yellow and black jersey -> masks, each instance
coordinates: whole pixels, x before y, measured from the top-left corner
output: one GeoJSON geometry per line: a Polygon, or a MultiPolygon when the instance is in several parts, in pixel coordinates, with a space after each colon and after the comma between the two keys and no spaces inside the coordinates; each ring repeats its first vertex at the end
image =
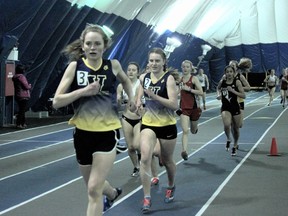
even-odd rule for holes
{"type": "Polygon", "coordinates": [[[85,59],[81,59],[77,61],[77,65],[73,82],[71,86],[71,91],[78,89],[83,88],[94,81],[99,80],[100,84],[100,91],[97,95],[86,97],[82,97],[73,103],[74,111],[74,116],[70,119],[69,124],[75,125],[77,128],[88,131],[108,131],[120,128],[121,124],[120,120],[118,116],[117,106],[116,91],[117,84],[116,77],[113,73],[112,69],[112,65],[110,60],[104,60],[99,68],[95,69],[88,64],[85,59]]]}
{"type": "MultiPolygon", "coordinates": [[[[176,124],[176,119],[173,110],[168,108],[164,106],[159,102],[150,98],[147,94],[144,94],[145,98],[145,107],[146,111],[143,117],[142,118],[142,124],[149,126],[154,126],[159,127],[176,124]]],[[[168,98],[167,89],[167,79],[170,74],[171,73],[167,72],[157,81],[155,81],[151,80],[151,73],[147,73],[144,78],[143,80],[143,84],[142,84],[144,89],[150,89],[156,94],[162,97],[167,98],[168,98]]]]}

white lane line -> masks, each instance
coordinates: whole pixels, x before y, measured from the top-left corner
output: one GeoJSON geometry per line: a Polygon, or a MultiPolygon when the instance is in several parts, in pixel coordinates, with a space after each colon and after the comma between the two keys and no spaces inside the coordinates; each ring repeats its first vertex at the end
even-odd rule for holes
{"type": "Polygon", "coordinates": [[[23,202],[6,209],[0,212],[0,216],[1,215],[10,211],[26,204],[44,196],[64,187],[72,183],[81,179],[82,179],[82,177],[78,177],[78,178],[72,180],[55,188],[51,189],[53,190],[46,191],[46,192],[34,197],[23,202]]]}
{"type": "MultiPolygon", "coordinates": [[[[142,189],[142,185],[141,185],[114,203],[113,205],[108,211],[119,204],[124,201],[135,193],[142,189]]],[[[204,148],[208,145],[212,143],[213,141],[217,139],[225,133],[223,132],[222,132],[209,141],[204,145],[197,149],[195,151],[188,155],[189,158],[204,148]]],[[[261,107],[253,112],[249,115],[244,118],[244,120],[248,118],[256,113],[261,110],[265,108],[266,107],[261,107]]],[[[204,124],[208,122],[212,119],[218,118],[220,116],[216,116],[212,118],[211,119],[204,122],[198,124],[200,125],[204,124]]],[[[247,103],[248,104],[253,102],[259,99],[264,97],[265,96],[261,96],[247,103]]],[[[185,160],[181,159],[175,164],[178,165],[184,161],[185,160]]],[[[157,175],[161,176],[167,172],[165,170],[160,173],[157,175]]],[[[262,139],[263,139],[264,135],[262,135],[262,136],[258,141],[257,143],[259,144],[262,139]]],[[[267,130],[271,130],[269,129],[273,126],[271,125],[267,130]]],[[[277,118],[273,124],[274,125],[278,118],[277,118]]],[[[203,212],[200,214],[196,216],[201,216],[201,215],[203,212]]],[[[183,132],[179,132],[178,135],[182,133],[183,132]]],[[[253,151],[256,147],[253,147],[253,151]]],[[[206,205],[204,203],[204,205],[202,208],[206,205]]],[[[251,154],[250,152],[249,156],[251,154]]],[[[244,160],[246,158],[245,156],[244,160]]],[[[223,184],[222,182],[221,186],[223,184]]],[[[240,167],[239,164],[238,166],[240,167]]],[[[235,173],[237,170],[234,172],[235,173]]],[[[209,201],[211,198],[208,200],[209,201]]]]}
{"type": "MultiPolygon", "coordinates": [[[[60,130],[59,130],[55,132],[56,131],[52,132],[46,133],[40,135],[32,136],[27,138],[14,140],[10,142],[0,144],[0,147],[10,144],[12,144],[18,142],[24,142],[24,141],[40,137],[52,134],[54,134],[69,130],[73,130],[75,128],[68,128],[60,130]]],[[[42,127],[37,127],[37,129],[41,128],[42,127]]],[[[12,131],[11,133],[13,133],[12,131]]],[[[71,133],[72,135],[72,132],[71,133]]]]}
{"type": "MultiPolygon", "coordinates": [[[[79,178],[73,179],[70,181],[57,187],[36,196],[23,202],[11,207],[0,212],[0,216],[1,215],[19,207],[33,201],[34,200],[44,196],[55,191],[64,187],[78,180],[82,179],[82,177],[77,177],[79,178]]],[[[122,198],[115,202],[111,208],[115,207],[116,206],[120,203],[126,199],[131,196],[142,188],[142,186],[139,186],[139,187],[135,189],[131,192],[122,198]]],[[[223,132],[221,133],[208,142],[203,146],[191,154],[190,153],[189,157],[195,154],[203,148],[215,140],[219,137],[225,133],[223,132]]],[[[122,161],[129,158],[129,156],[125,156],[127,157],[118,160],[113,163],[115,164],[119,163],[122,161]]],[[[158,174],[161,176],[167,172],[165,170],[158,174]]],[[[201,125],[210,121],[211,119],[208,120],[199,124],[200,125],[201,125]]],[[[176,163],[176,165],[180,164],[183,160],[182,158],[181,160],[176,163]]],[[[262,97],[264,96],[262,96],[253,100],[254,101],[262,97]]],[[[214,119],[220,117],[218,116],[214,117],[212,118],[214,119]]],[[[256,111],[249,115],[250,116],[254,113],[256,113],[256,111]]],[[[178,135],[182,133],[182,131],[178,133],[178,135]]],[[[67,157],[71,157],[73,155],[71,155],[67,157]]],[[[24,171],[20,173],[24,173],[26,171],[24,171]]],[[[263,109],[264,108],[260,108],[259,110],[263,109]]],[[[247,115],[247,117],[245,119],[249,117],[247,115]]],[[[16,175],[15,173],[14,177],[16,175]]],[[[40,167],[43,165],[39,166],[40,167]]]]}
{"type": "MultiPolygon", "coordinates": [[[[75,154],[74,154],[61,158],[57,160],[52,161],[48,163],[42,164],[38,166],[16,173],[12,175],[6,176],[2,178],[0,178],[0,181],[25,173],[39,168],[44,167],[51,164],[56,163],[62,160],[64,160],[73,156],[75,156],[75,154]]],[[[64,143],[62,142],[58,143],[56,143],[52,145],[47,146],[35,149],[36,150],[31,150],[27,151],[17,154],[18,155],[22,154],[27,153],[41,149],[48,148],[54,145],[58,145],[64,143]]],[[[117,163],[124,160],[125,159],[119,159],[119,160],[114,162],[115,165],[117,163]]],[[[10,156],[8,156],[4,158],[0,158],[0,160],[9,158],[10,156]]],[[[72,141],[72,139],[68,140],[67,140],[64,142],[72,141]]],[[[125,138],[123,137],[119,139],[121,140],[125,138]]],[[[11,155],[12,158],[12,156],[16,156],[15,155],[11,155]]],[[[127,157],[124,158],[128,158],[128,155],[127,157]]]]}
{"type": "Polygon", "coordinates": [[[217,189],[214,193],[210,198],[197,213],[195,216],[201,216],[214,200],[219,194],[226,185],[235,174],[238,170],[248,158],[263,139],[264,137],[276,123],[278,120],[283,114],[285,110],[283,110],[280,114],[270,126],[262,135],[251,149],[241,161],[233,170],[228,176],[217,189]]]}
{"type": "Polygon", "coordinates": [[[23,171],[7,176],[6,176],[2,178],[0,178],[0,181],[2,181],[9,178],[14,177],[21,174],[32,171],[36,169],[38,169],[52,164],[58,162],[69,158],[75,155],[76,154],[71,154],[73,155],[66,156],[66,157],[55,160],[41,165],[33,167],[34,168],[27,169],[23,171]]]}
{"type": "Polygon", "coordinates": [[[52,147],[52,146],[61,145],[59,144],[64,144],[64,143],[72,141],[74,139],[69,139],[67,140],[66,140],[59,142],[51,144],[41,147],[39,147],[25,151],[18,153],[3,157],[0,158],[0,161],[6,159],[14,157],[25,154],[40,150],[52,147]]]}
{"type": "Polygon", "coordinates": [[[57,125],[60,125],[65,123],[66,125],[68,124],[67,121],[66,122],[62,122],[48,125],[36,127],[31,128],[27,128],[23,130],[19,130],[11,132],[7,132],[7,133],[0,134],[0,137],[3,136],[12,134],[17,133],[22,133],[28,131],[41,129],[42,128],[53,127],[57,125]]]}
{"type": "MultiPolygon", "coordinates": [[[[33,197],[18,204],[4,210],[0,212],[0,216],[1,215],[8,212],[13,210],[24,205],[37,199],[47,195],[57,190],[67,186],[79,180],[82,180],[82,176],[79,177],[74,179],[73,179],[66,183],[47,191],[43,193],[33,197]]],[[[40,168],[44,166],[49,165],[53,163],[58,162],[65,159],[69,158],[73,156],[74,158],[75,154],[74,154],[64,158],[47,163],[40,166],[35,167],[28,170],[23,171],[16,174],[5,177],[0,179],[0,181],[26,172],[31,171],[35,169],[40,168]]],[[[124,160],[129,158],[129,156],[127,156],[114,162],[114,164],[116,164],[121,162],[124,160]]]]}

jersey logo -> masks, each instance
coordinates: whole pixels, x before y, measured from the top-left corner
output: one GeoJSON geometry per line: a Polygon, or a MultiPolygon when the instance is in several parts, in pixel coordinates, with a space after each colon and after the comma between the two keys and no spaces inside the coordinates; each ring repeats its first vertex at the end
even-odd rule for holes
{"type": "Polygon", "coordinates": [[[108,65],[105,65],[103,68],[105,71],[109,69],[108,65]]]}
{"type": "Polygon", "coordinates": [[[232,98],[231,96],[229,99],[229,90],[228,92],[227,88],[223,88],[222,91],[223,96],[225,97],[228,102],[229,100],[229,104],[232,98]]]}
{"type": "Polygon", "coordinates": [[[96,81],[99,81],[100,86],[100,90],[101,92],[105,84],[105,79],[106,81],[107,77],[106,75],[92,75],[90,74],[86,71],[77,71],[77,82],[78,86],[87,86],[87,85],[92,83],[96,81]]]}
{"type": "Polygon", "coordinates": [[[154,94],[158,95],[158,93],[161,89],[161,87],[159,86],[153,86],[155,87],[150,86],[149,88],[154,94]]]}

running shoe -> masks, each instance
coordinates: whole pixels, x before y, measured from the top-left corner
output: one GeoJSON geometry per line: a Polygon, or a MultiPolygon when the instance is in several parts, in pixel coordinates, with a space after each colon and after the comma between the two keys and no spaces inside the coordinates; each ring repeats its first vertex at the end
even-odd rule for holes
{"type": "Polygon", "coordinates": [[[151,186],[153,186],[154,184],[154,186],[159,184],[159,178],[157,177],[153,177],[151,180],[151,186]]]}
{"type": "Polygon", "coordinates": [[[165,203],[169,203],[173,201],[174,199],[174,195],[176,187],[175,185],[171,188],[172,187],[168,187],[166,190],[166,193],[164,201],[165,203]]]}
{"type": "Polygon", "coordinates": [[[107,196],[104,195],[103,198],[103,213],[108,210],[111,206],[109,201],[108,200],[107,196]]]}
{"type": "Polygon", "coordinates": [[[17,125],[16,128],[19,129],[24,129],[26,128],[22,125],[17,125]]]}
{"type": "Polygon", "coordinates": [[[226,151],[229,151],[231,141],[227,141],[226,144],[226,151]]]}
{"type": "Polygon", "coordinates": [[[182,151],[181,153],[181,157],[185,160],[188,160],[188,155],[186,151],[182,151]]]}
{"type": "Polygon", "coordinates": [[[143,204],[142,208],[141,209],[143,214],[147,213],[150,209],[152,204],[151,202],[151,198],[149,197],[144,197],[143,204]]]}
{"type": "Polygon", "coordinates": [[[140,169],[135,167],[133,170],[132,174],[130,175],[133,177],[135,177],[139,176],[140,169]]]}
{"type": "Polygon", "coordinates": [[[234,147],[233,146],[231,156],[236,156],[236,148],[234,147]]]}
{"type": "Polygon", "coordinates": [[[177,109],[179,110],[176,110],[176,113],[179,117],[182,113],[182,110],[181,109],[177,109]]]}
{"type": "Polygon", "coordinates": [[[120,188],[115,188],[116,192],[116,197],[115,195],[114,199],[110,200],[106,197],[108,196],[104,196],[103,201],[103,212],[107,211],[110,207],[111,209],[111,207],[116,199],[122,194],[122,189],[120,188]]]}

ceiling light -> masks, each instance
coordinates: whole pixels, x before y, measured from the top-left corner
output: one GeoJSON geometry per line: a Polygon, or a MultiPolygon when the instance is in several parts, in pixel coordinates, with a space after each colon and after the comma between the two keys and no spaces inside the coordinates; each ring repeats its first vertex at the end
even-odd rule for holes
{"type": "Polygon", "coordinates": [[[170,54],[174,51],[174,49],[178,47],[182,44],[178,39],[174,38],[167,37],[166,41],[166,45],[164,49],[165,53],[167,58],[169,58],[170,54]]]}
{"type": "Polygon", "coordinates": [[[106,35],[110,38],[114,35],[114,33],[110,28],[105,25],[103,25],[102,28],[106,35]]]}

